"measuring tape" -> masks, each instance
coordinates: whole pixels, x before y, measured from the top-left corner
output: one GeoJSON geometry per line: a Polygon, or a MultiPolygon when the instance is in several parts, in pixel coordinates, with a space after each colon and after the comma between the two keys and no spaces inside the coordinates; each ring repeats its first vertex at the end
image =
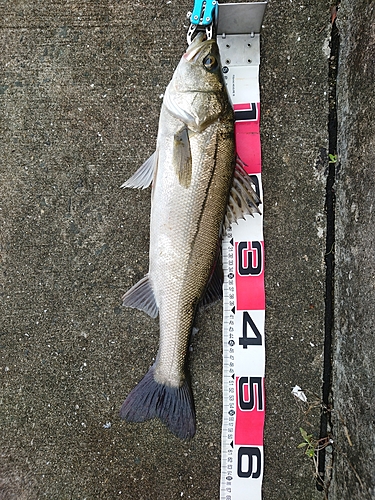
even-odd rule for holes
{"type": "MultiPolygon", "coordinates": [[[[223,411],[220,500],[261,500],[264,464],[263,437],[265,410],[264,378],[265,374],[265,339],[264,332],[265,310],[263,214],[254,214],[232,226],[223,240],[222,251],[224,276],[223,297],[223,411]]],[[[261,174],[259,70],[260,54],[260,29],[266,2],[246,4],[219,4],[217,40],[219,47],[225,80],[235,113],[235,133],[237,154],[251,177],[261,202],[263,198],[261,174]],[[244,8],[250,10],[251,22],[254,27],[247,35],[237,34],[246,19],[244,8]],[[239,22],[234,23],[236,5],[239,22]],[[228,18],[234,27],[230,34],[228,18]]],[[[259,210],[263,213],[262,203],[259,210]]]]}

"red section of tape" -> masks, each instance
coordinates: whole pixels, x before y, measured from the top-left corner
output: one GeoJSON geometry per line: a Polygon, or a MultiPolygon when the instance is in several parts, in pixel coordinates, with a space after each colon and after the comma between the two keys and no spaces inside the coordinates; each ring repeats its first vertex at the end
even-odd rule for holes
{"type": "Polygon", "coordinates": [[[236,274],[235,278],[236,282],[236,296],[237,300],[236,307],[237,310],[265,310],[264,266],[264,241],[242,241],[240,242],[235,242],[236,274]]]}
{"type": "MultiPolygon", "coordinates": [[[[257,174],[261,173],[261,154],[260,131],[260,103],[256,103],[257,109],[256,120],[246,121],[235,121],[235,137],[237,154],[245,165],[245,169],[248,174],[257,174]]],[[[239,104],[234,106],[234,110],[242,110],[251,109],[251,104],[239,104]]]]}
{"type": "Polygon", "coordinates": [[[239,104],[235,104],[234,103],[233,108],[235,111],[240,110],[251,110],[252,108],[252,103],[241,103],[239,104]]]}
{"type": "Polygon", "coordinates": [[[236,395],[236,417],[234,443],[237,445],[263,446],[263,437],[265,414],[265,405],[264,378],[260,377],[236,377],[236,384],[237,388],[236,395]]]}

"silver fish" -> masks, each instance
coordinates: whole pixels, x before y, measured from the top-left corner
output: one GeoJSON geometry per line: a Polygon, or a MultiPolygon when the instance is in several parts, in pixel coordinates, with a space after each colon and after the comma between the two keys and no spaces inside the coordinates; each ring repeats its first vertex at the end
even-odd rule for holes
{"type": "Polygon", "coordinates": [[[252,188],[251,180],[235,159],[234,130],[234,117],[221,72],[218,47],[214,40],[205,40],[203,35],[199,34],[184,54],[165,92],[160,117],[156,151],[122,187],[144,188],[152,184],[152,201],[150,229],[149,273],[123,296],[124,306],[138,308],[155,318],[159,313],[160,329],[160,342],[156,360],[145,376],[132,391],[122,405],[120,416],[129,421],[141,422],[158,416],[181,439],[191,438],[195,433],[195,416],[193,400],[185,369],[187,348],[198,304],[212,301],[220,297],[222,286],[222,270],[218,261],[220,240],[224,227],[240,218],[257,211],[258,198],[252,188]]]}

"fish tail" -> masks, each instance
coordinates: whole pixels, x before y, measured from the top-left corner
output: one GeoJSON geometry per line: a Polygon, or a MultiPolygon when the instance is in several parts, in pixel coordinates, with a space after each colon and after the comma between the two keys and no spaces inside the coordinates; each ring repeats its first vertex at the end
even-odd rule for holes
{"type": "Polygon", "coordinates": [[[195,414],[192,395],[190,387],[186,379],[181,387],[170,387],[155,381],[154,376],[154,364],[144,377],[130,393],[124,402],[119,413],[121,418],[131,422],[142,422],[157,417],[161,419],[178,438],[182,439],[187,439],[193,437],[195,433],[195,414]]]}

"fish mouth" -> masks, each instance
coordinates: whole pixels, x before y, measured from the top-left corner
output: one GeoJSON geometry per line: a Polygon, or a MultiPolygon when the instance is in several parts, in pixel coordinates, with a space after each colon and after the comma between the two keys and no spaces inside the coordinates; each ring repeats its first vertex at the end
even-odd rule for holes
{"type": "Polygon", "coordinates": [[[207,45],[215,43],[215,40],[207,40],[205,32],[199,32],[196,36],[191,44],[187,49],[183,57],[188,61],[196,61],[200,54],[203,49],[206,49],[207,45]]]}

